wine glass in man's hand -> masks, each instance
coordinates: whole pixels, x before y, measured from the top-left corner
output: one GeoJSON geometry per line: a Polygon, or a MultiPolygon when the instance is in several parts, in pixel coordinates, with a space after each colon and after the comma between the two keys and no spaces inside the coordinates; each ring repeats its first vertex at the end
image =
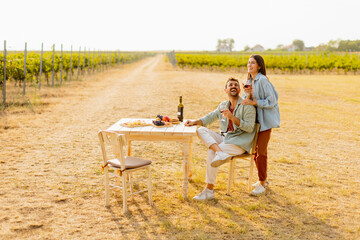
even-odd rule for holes
{"type": "Polygon", "coordinates": [[[221,121],[225,121],[225,117],[222,115],[223,111],[227,109],[226,106],[226,104],[222,104],[224,105],[220,105],[221,117],[220,121],[221,119],[221,121]]]}

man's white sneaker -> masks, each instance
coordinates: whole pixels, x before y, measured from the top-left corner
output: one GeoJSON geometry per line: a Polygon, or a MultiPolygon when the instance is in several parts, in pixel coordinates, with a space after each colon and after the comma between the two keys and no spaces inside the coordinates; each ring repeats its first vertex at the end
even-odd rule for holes
{"type": "Polygon", "coordinates": [[[211,190],[207,188],[205,188],[202,192],[197,195],[193,197],[193,199],[199,201],[203,201],[213,199],[215,198],[214,194],[214,190],[211,190]]]}
{"type": "Polygon", "coordinates": [[[231,159],[232,156],[222,151],[218,151],[217,150],[216,155],[212,161],[211,164],[212,167],[218,167],[227,162],[231,159]]]}
{"type": "MultiPolygon", "coordinates": [[[[260,181],[258,181],[251,186],[256,187],[260,184],[260,181]]],[[[269,183],[267,180],[265,183],[265,188],[268,187],[269,183]]]]}
{"type": "Polygon", "coordinates": [[[265,188],[260,184],[258,185],[257,185],[255,189],[251,191],[251,195],[256,196],[258,196],[266,193],[266,188],[265,188]]]}

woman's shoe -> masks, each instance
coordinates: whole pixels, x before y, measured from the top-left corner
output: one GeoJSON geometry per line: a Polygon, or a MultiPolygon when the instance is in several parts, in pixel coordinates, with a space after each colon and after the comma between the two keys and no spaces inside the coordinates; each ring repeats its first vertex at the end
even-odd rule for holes
{"type": "MultiPolygon", "coordinates": [[[[258,181],[251,186],[256,187],[260,184],[260,181],[258,181]]],[[[269,183],[267,180],[265,183],[265,188],[268,187],[269,183]]]]}

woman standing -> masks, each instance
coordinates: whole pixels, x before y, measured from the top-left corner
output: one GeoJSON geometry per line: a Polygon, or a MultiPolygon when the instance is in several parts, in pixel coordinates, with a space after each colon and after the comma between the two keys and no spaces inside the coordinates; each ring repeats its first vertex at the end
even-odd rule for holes
{"type": "Polygon", "coordinates": [[[263,59],[260,55],[252,55],[249,59],[247,67],[248,67],[248,75],[247,79],[251,81],[251,83],[249,87],[243,85],[244,93],[244,99],[241,104],[245,105],[249,104],[255,106],[257,110],[257,120],[260,124],[260,128],[257,141],[255,157],[255,161],[258,171],[259,181],[253,185],[256,188],[250,193],[253,195],[259,195],[265,193],[268,185],[267,178],[267,148],[271,133],[271,129],[280,127],[280,115],[278,103],[278,94],[274,87],[267,77],[265,63],[263,59]]]}

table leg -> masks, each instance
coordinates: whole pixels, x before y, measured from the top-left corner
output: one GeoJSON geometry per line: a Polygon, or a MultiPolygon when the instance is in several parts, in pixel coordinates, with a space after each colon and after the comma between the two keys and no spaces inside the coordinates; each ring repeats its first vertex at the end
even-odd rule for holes
{"type": "MultiPolygon", "coordinates": [[[[127,141],[127,145],[128,149],[127,148],[128,152],[127,150],[127,156],[131,156],[131,141],[127,141]]],[[[130,183],[132,180],[131,181],[132,175],[132,173],[129,173],[128,175],[128,179],[127,179],[130,183]]],[[[132,195],[133,189],[133,184],[130,184],[130,192],[132,195]]]]}
{"type": "Polygon", "coordinates": [[[189,147],[189,158],[188,162],[189,160],[188,167],[188,177],[191,178],[192,176],[191,166],[192,164],[192,137],[190,138],[189,147]]]}
{"type": "Polygon", "coordinates": [[[189,185],[188,187],[189,165],[189,161],[190,151],[191,141],[187,142],[184,142],[183,145],[183,175],[184,173],[183,182],[183,187],[182,192],[183,190],[183,196],[185,199],[188,198],[188,193],[189,185]]]}
{"type": "Polygon", "coordinates": [[[128,147],[128,156],[131,156],[131,141],[128,141],[127,145],[128,147]]]}

